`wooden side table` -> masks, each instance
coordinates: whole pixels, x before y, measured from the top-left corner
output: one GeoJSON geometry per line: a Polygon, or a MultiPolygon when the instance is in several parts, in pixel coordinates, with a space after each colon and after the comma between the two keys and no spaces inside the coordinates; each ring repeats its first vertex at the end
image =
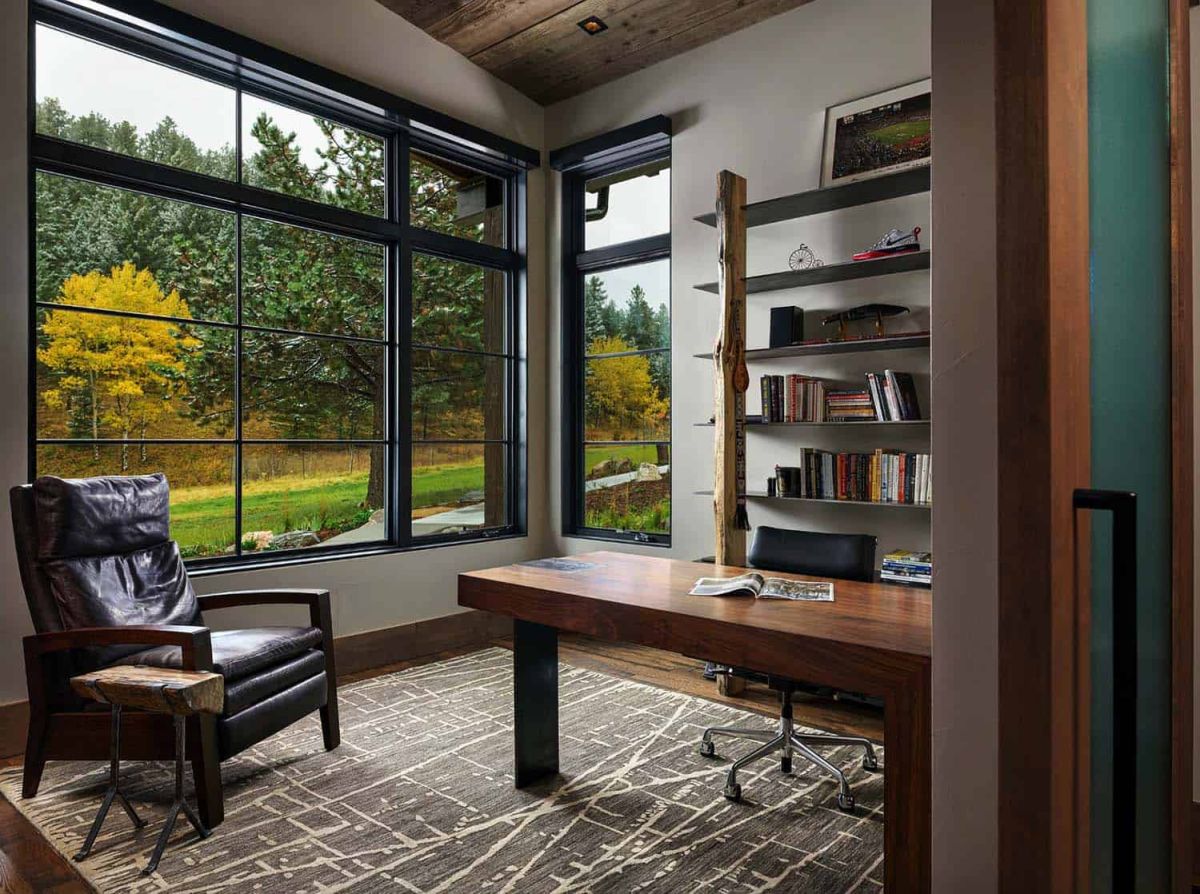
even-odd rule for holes
{"type": "Polygon", "coordinates": [[[115,666],[76,676],[71,681],[72,688],[82,696],[111,706],[110,780],[98,812],[81,850],[75,857],[78,862],[89,855],[113,801],[117,799],[136,827],[146,826],[119,788],[120,722],[124,707],[172,715],[175,732],[175,783],[174,800],[147,866],[141,872],[147,876],[156,870],[176,821],[182,811],[202,839],[211,835],[184,797],[184,780],[186,749],[185,717],[200,713],[219,714],[223,707],[223,678],[215,673],[178,670],[143,666],[115,666]]]}

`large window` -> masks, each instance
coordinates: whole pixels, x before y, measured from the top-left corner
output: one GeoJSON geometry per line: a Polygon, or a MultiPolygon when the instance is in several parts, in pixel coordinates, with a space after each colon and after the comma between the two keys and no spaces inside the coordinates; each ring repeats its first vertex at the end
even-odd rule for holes
{"type": "Polygon", "coordinates": [[[563,470],[564,534],[669,544],[671,518],[670,131],[667,119],[652,119],[616,133],[557,151],[551,161],[563,174],[563,301],[564,315],[563,470]]]}
{"type": "Polygon", "coordinates": [[[171,487],[172,534],[189,560],[201,564],[360,552],[521,533],[524,515],[519,412],[522,400],[522,172],[537,154],[229,34],[229,46],[199,43],[186,18],[163,7],[151,25],[47,0],[35,5],[33,182],[33,473],[68,477],[165,471],[171,487]]]}

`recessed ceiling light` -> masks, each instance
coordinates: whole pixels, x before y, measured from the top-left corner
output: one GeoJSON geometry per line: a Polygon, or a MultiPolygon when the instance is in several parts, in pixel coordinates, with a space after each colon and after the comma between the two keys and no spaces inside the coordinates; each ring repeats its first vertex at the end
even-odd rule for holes
{"type": "Polygon", "coordinates": [[[608,29],[607,24],[597,16],[592,15],[577,24],[586,33],[593,36],[599,34],[608,29]]]}

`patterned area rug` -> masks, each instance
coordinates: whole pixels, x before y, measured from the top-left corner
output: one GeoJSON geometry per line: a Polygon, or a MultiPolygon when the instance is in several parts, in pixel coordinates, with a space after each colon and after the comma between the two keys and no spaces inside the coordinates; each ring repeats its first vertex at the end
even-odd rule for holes
{"type": "MultiPolygon", "coordinates": [[[[511,652],[490,650],[361,682],[341,689],[342,746],[324,753],[316,718],[285,731],[223,765],[227,820],[202,843],[182,822],[155,876],[140,878],[171,794],[169,765],[132,762],[123,766],[125,787],[150,826],[138,833],[115,806],[82,872],[100,892],[462,892],[758,892],[762,891],[877,892],[882,888],[882,774],[867,774],[849,747],[825,752],[849,775],[859,804],[853,817],[836,809],[834,785],[800,759],[792,776],[782,775],[775,761],[761,761],[740,777],[747,801],[729,804],[721,795],[727,758],[755,747],[749,742],[721,744],[726,760],[705,759],[695,749],[704,725],[770,724],[769,718],[594,672],[563,666],[561,678],[561,777],[523,792],[512,786],[511,652]]],[[[0,775],[1,790],[65,856],[75,853],[97,808],[108,768],[100,763],[51,763],[37,799],[21,801],[19,770],[0,775]]]]}

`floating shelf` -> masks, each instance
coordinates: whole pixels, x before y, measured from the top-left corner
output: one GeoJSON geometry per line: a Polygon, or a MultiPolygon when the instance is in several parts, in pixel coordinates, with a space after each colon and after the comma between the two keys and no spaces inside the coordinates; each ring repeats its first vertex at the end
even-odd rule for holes
{"type": "MultiPolygon", "coordinates": [[[[747,294],[796,288],[919,270],[929,269],[931,262],[931,250],[922,250],[869,261],[852,261],[795,271],[791,270],[745,278],[747,294]]],[[[712,282],[695,285],[696,290],[719,294],[719,283],[712,282]]]]}
{"type": "MultiPolygon", "coordinates": [[[[929,166],[832,187],[814,189],[745,206],[746,227],[755,227],[928,191],[931,183],[931,169],[929,166]]],[[[713,227],[717,226],[715,212],[695,217],[698,222],[713,227]]]]}
{"type": "MultiPolygon", "coordinates": [[[[929,510],[933,507],[931,503],[899,503],[809,498],[770,496],[764,492],[747,492],[745,496],[749,499],[793,502],[816,503],[843,506],[853,506],[877,508],[929,510]]],[[[713,491],[696,491],[695,495],[713,496],[713,491]]]]}
{"type": "MultiPolygon", "coordinates": [[[[765,423],[755,420],[747,420],[746,427],[831,427],[906,426],[930,426],[930,419],[921,420],[867,420],[851,422],[836,421],[816,422],[781,422],[765,423]]],[[[694,427],[714,427],[715,423],[711,422],[693,423],[694,427]]]]}
{"type": "MultiPolygon", "coordinates": [[[[790,357],[817,356],[907,349],[929,347],[931,336],[927,333],[915,333],[907,335],[796,345],[776,348],[750,349],[746,351],[746,361],[754,361],[790,357]]],[[[692,355],[697,358],[711,360],[712,353],[692,355]]]]}

